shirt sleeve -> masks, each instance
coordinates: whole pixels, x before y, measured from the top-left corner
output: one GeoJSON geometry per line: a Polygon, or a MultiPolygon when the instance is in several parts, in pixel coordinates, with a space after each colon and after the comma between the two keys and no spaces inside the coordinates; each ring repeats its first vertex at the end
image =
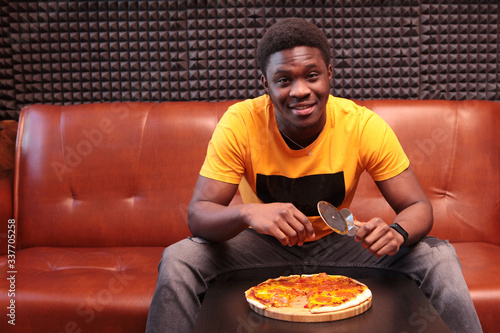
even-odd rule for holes
{"type": "Polygon", "coordinates": [[[240,181],[245,171],[245,141],[247,131],[241,118],[236,114],[230,108],[222,117],[217,126],[208,145],[206,157],[201,169],[200,175],[209,178],[233,184],[239,184],[240,181]]]}
{"type": "Polygon", "coordinates": [[[361,162],[368,173],[370,174],[374,181],[383,181],[398,175],[409,167],[410,162],[396,136],[394,132],[382,118],[373,112],[366,109],[366,114],[365,121],[361,122],[360,136],[360,142],[361,162]]]}

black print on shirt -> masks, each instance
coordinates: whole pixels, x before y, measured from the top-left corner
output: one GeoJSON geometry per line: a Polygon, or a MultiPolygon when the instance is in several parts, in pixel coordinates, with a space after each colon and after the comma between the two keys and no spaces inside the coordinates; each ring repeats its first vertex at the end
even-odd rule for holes
{"type": "Polygon", "coordinates": [[[264,203],[281,202],[291,202],[303,213],[307,216],[318,216],[317,207],[317,203],[322,200],[330,202],[337,207],[341,205],[345,198],[345,185],[343,172],[331,174],[327,174],[311,175],[298,178],[290,178],[283,176],[257,174],[256,187],[257,195],[264,203]]]}

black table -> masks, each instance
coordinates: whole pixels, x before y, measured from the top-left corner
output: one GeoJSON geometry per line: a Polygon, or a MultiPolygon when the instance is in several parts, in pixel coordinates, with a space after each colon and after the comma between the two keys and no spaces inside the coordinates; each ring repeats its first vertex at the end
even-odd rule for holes
{"type": "Polygon", "coordinates": [[[358,279],[371,289],[373,295],[372,307],[362,314],[354,317],[337,321],[320,323],[304,323],[290,322],[273,319],[262,316],[250,309],[244,296],[244,291],[263,281],[237,281],[215,282],[211,284],[205,296],[194,332],[199,333],[215,333],[219,332],[238,333],[245,333],[312,332],[316,333],[329,332],[378,332],[382,333],[399,332],[449,332],[449,330],[436,311],[413,281],[408,279],[380,279],[358,279]]]}

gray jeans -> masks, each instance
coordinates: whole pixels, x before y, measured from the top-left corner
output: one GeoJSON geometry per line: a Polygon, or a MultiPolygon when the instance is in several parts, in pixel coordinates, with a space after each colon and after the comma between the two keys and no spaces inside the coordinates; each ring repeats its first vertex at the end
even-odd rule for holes
{"type": "Polygon", "coordinates": [[[282,275],[299,274],[308,274],[318,272],[345,275],[355,278],[407,276],[415,281],[448,326],[454,332],[481,332],[481,327],[466,284],[463,277],[460,264],[453,246],[446,242],[429,236],[411,247],[402,248],[395,256],[375,257],[350,237],[333,234],[314,242],[306,243],[302,246],[285,247],[272,237],[259,234],[250,228],[232,239],[223,243],[211,243],[199,238],[188,238],[166,248],[161,259],[156,289],[152,301],[147,322],[146,332],[169,332],[180,333],[193,331],[201,303],[201,299],[212,280],[243,279],[265,279],[282,275]]]}

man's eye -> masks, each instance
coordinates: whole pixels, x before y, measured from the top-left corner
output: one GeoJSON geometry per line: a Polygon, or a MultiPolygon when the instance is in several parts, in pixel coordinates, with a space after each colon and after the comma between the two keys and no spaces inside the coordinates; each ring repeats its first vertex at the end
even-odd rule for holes
{"type": "Polygon", "coordinates": [[[280,78],[276,81],[281,84],[286,83],[287,83],[290,81],[286,78],[280,78]]]}
{"type": "Polygon", "coordinates": [[[313,73],[309,73],[308,78],[310,79],[314,79],[318,77],[319,75],[318,73],[314,72],[313,73]]]}

